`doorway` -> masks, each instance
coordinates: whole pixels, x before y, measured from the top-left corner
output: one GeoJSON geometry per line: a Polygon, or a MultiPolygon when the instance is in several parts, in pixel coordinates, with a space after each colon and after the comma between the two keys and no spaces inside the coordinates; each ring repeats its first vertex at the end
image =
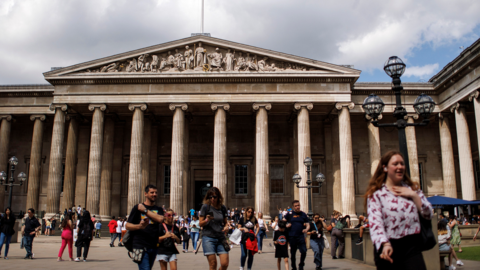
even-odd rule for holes
{"type": "Polygon", "coordinates": [[[203,200],[207,192],[213,185],[213,181],[195,181],[195,210],[198,212],[203,204],[203,200]]]}

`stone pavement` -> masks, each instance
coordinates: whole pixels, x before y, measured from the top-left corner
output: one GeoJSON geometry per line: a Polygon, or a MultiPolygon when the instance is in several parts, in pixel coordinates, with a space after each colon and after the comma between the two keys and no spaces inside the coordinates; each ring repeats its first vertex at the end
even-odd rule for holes
{"type": "MultiPolygon", "coordinates": [[[[11,269],[84,269],[88,268],[93,269],[137,269],[136,265],[128,258],[126,248],[121,247],[109,248],[109,238],[95,239],[92,243],[87,260],[87,262],[68,262],[68,248],[66,248],[63,256],[64,262],[56,262],[59,249],[61,244],[61,240],[59,236],[41,236],[34,239],[33,250],[36,258],[32,260],[23,260],[26,251],[19,248],[19,243],[11,244],[9,254],[9,260],[3,260],[3,252],[0,261],[0,269],[4,270],[11,269]]],[[[208,265],[201,250],[195,256],[191,251],[187,254],[181,253],[178,257],[178,269],[208,269],[208,265]]],[[[272,239],[267,239],[264,243],[264,253],[255,255],[253,269],[276,269],[276,261],[273,248],[267,245],[272,239]]],[[[323,269],[333,269],[337,270],[350,269],[366,270],[376,268],[362,263],[346,260],[332,260],[326,252],[323,258],[324,262],[323,269]]],[[[240,251],[239,247],[235,246],[230,253],[230,262],[229,269],[239,269],[240,263],[240,251]]],[[[468,270],[479,269],[480,262],[465,261],[465,266],[456,268],[460,270],[468,270]]],[[[313,253],[310,249],[307,254],[306,266],[305,270],[311,270],[315,269],[313,262],[313,253]]],[[[157,262],[153,269],[160,269],[159,264],[157,262]]],[[[182,249],[180,245],[176,247],[181,252],[182,249]]],[[[76,254],[75,246],[73,250],[74,258],[76,254]]],[[[297,262],[300,260],[297,255],[297,262]]]]}

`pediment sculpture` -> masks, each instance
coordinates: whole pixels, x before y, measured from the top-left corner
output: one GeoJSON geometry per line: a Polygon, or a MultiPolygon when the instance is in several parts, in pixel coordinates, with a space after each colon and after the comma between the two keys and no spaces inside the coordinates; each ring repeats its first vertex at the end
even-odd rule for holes
{"type": "Polygon", "coordinates": [[[213,45],[204,45],[200,43],[177,48],[148,54],[143,54],[127,59],[116,61],[105,65],[84,69],[76,73],[110,73],[114,72],[129,73],[157,73],[180,72],[256,72],[260,73],[267,72],[299,72],[316,71],[320,70],[319,68],[286,61],[279,59],[270,58],[264,55],[259,55],[244,51],[237,51],[230,48],[220,48],[213,45]]]}

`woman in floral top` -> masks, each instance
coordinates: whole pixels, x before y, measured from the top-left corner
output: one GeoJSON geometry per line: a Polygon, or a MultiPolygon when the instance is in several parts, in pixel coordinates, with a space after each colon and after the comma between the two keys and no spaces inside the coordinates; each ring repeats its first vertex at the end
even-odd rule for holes
{"type": "Polygon", "coordinates": [[[420,233],[421,227],[419,219],[419,215],[426,219],[430,220],[432,216],[433,211],[432,207],[420,189],[418,183],[412,181],[405,172],[405,166],[403,157],[401,153],[396,151],[389,151],[382,157],[373,177],[371,179],[365,197],[370,224],[370,231],[371,237],[375,250],[375,263],[378,269],[426,269],[421,250],[418,244],[421,239],[420,233]]]}

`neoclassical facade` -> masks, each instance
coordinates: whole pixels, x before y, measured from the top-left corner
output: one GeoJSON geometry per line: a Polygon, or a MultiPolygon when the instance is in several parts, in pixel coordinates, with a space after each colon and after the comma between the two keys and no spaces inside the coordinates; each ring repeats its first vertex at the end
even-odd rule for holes
{"type": "MultiPolygon", "coordinates": [[[[32,207],[47,214],[52,214],[77,204],[104,218],[127,214],[134,205],[143,199],[143,187],[150,183],[159,187],[158,204],[169,206],[181,214],[193,207],[199,209],[205,190],[212,185],[218,187],[224,195],[227,207],[254,206],[256,210],[272,216],[298,198],[306,211],[308,190],[295,188],[292,177],[298,171],[304,186],[307,176],[303,161],[307,156],[313,159],[312,175],[322,172],[326,177],[324,187],[312,189],[314,211],[328,216],[334,209],[352,215],[365,213],[363,196],[370,178],[382,154],[398,147],[397,131],[392,128],[376,128],[366,120],[361,105],[369,93],[376,93],[387,104],[381,121],[393,122],[394,95],[390,83],[357,83],[361,72],[355,69],[205,36],[195,36],[46,72],[44,76],[49,85],[0,85],[0,171],[9,171],[8,160],[12,155],[20,159],[15,174],[23,170],[28,176],[26,184],[13,190],[13,210],[18,211],[32,207]]],[[[430,95],[437,105],[427,127],[408,127],[406,131],[412,179],[419,182],[426,195],[442,195],[474,200],[480,196],[479,132],[480,122],[480,40],[474,43],[426,83],[403,83],[403,103],[409,113],[408,122],[421,121],[412,109],[413,101],[421,92],[430,95]]],[[[0,191],[0,210],[8,203],[8,192],[3,187],[0,191]]]]}

